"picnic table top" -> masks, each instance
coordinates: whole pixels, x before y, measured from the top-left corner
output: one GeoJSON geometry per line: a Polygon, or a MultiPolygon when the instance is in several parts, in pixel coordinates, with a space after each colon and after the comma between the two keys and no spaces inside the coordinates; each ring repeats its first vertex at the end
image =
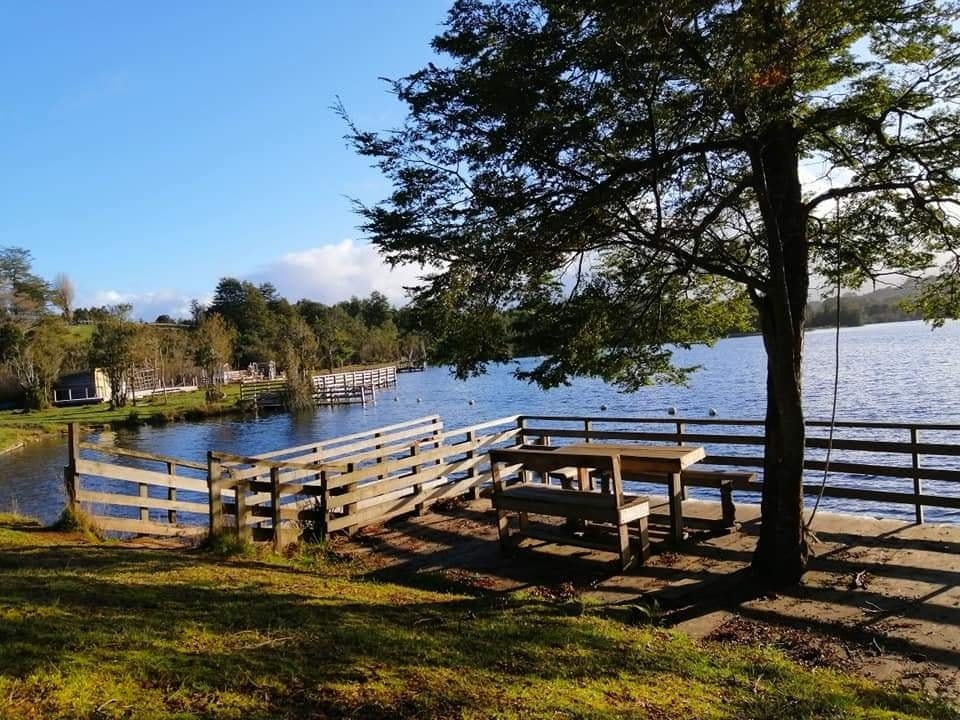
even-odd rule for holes
{"type": "Polygon", "coordinates": [[[678,472],[704,459],[706,455],[703,447],[682,445],[672,446],[662,445],[658,446],[633,443],[576,443],[571,445],[553,446],[520,446],[512,448],[504,448],[491,451],[495,461],[527,463],[547,460],[550,465],[573,465],[589,467],[592,458],[619,458],[623,472],[658,472],[673,473],[678,472]]]}

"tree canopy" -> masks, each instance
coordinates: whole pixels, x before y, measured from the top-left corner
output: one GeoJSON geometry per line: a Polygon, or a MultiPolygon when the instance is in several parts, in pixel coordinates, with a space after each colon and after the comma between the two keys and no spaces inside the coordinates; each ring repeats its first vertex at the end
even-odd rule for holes
{"type": "Polygon", "coordinates": [[[359,206],[367,233],[393,263],[415,262],[438,268],[421,287],[417,303],[441,330],[440,346],[462,373],[477,371],[502,341],[493,310],[508,307],[527,312],[551,340],[549,355],[528,377],[550,386],[577,374],[598,375],[631,387],[659,378],[682,379],[665,346],[709,341],[741,322],[748,301],[758,315],[769,360],[763,509],[764,521],[754,567],[766,578],[789,583],[803,572],[807,551],[802,522],[802,474],[805,442],[801,376],[804,313],[812,274],[851,286],[893,274],[916,276],[943,268],[920,307],[933,313],[956,313],[959,263],[957,213],[960,78],[955,4],[933,0],[743,0],[641,3],[618,0],[458,0],[433,46],[448,58],[391,84],[409,110],[404,126],[382,135],[349,125],[351,141],[393,181],[393,193],[379,204],[359,206]]]}

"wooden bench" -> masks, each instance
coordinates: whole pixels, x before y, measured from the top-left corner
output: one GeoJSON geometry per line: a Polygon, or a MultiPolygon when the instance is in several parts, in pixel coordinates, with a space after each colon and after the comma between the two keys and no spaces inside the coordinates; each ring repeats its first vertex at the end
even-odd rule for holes
{"type": "MultiPolygon", "coordinates": [[[[688,468],[682,471],[681,478],[684,490],[684,499],[686,499],[686,490],[687,486],[716,488],[720,491],[721,511],[721,521],[713,524],[725,529],[735,528],[736,524],[736,507],[733,500],[733,490],[737,488],[747,488],[756,481],[756,473],[720,470],[712,470],[688,468]]],[[[562,467],[548,473],[549,476],[558,478],[565,487],[569,487],[577,478],[578,469],[574,467],[562,467]]],[[[662,483],[665,479],[659,475],[645,473],[625,475],[623,479],[630,482],[662,483]]],[[[600,474],[599,479],[602,485],[608,481],[600,474]]]]}
{"type": "Polygon", "coordinates": [[[623,494],[619,457],[603,458],[588,456],[578,459],[566,455],[562,458],[552,457],[548,449],[512,448],[489,451],[493,485],[492,502],[497,514],[499,540],[504,551],[511,550],[516,543],[510,532],[509,512],[518,513],[519,535],[556,543],[616,552],[620,557],[620,567],[625,570],[638,560],[645,561],[650,553],[648,527],[649,505],[648,498],[623,494]],[[544,474],[572,462],[579,466],[595,468],[607,473],[612,480],[610,492],[606,493],[557,487],[542,483],[520,482],[509,487],[501,474],[500,463],[523,466],[518,476],[524,479],[528,470],[544,474]],[[546,531],[530,527],[528,514],[560,517],[566,520],[599,523],[614,526],[617,536],[613,545],[568,532],[546,531]],[[639,551],[632,546],[630,535],[631,526],[636,527],[639,537],[639,551]]]}

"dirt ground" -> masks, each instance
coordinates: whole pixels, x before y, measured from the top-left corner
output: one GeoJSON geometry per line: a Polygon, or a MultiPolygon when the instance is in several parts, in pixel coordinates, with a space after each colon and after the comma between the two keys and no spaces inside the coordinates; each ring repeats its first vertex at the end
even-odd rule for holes
{"type": "MultiPolygon", "coordinates": [[[[615,568],[613,554],[528,540],[507,557],[500,551],[489,499],[450,504],[427,514],[368,529],[338,544],[335,551],[362,559],[374,573],[394,581],[416,583],[423,573],[441,573],[451,583],[492,591],[526,589],[558,603],[581,598],[626,621],[652,621],[713,642],[776,646],[799,663],[810,666],[829,666],[956,700],[960,695],[960,526],[907,524],[903,522],[820,512],[813,527],[817,537],[807,575],[800,586],[777,594],[760,594],[750,579],[749,563],[756,540],[758,507],[738,505],[739,530],[728,533],[695,532],[681,545],[667,545],[657,528],[653,528],[654,554],[647,563],[623,575],[615,568]]],[[[716,503],[686,501],[684,516],[707,518],[720,516],[716,503]]],[[[652,498],[653,512],[662,500],[652,498]]]]}

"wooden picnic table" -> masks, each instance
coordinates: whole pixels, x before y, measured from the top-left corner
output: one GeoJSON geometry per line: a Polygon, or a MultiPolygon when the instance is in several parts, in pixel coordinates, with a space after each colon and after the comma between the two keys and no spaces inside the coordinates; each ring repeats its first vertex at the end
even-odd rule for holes
{"type": "Polygon", "coordinates": [[[626,475],[636,474],[665,475],[667,482],[667,496],[670,513],[670,537],[674,540],[683,540],[683,483],[680,475],[683,470],[704,459],[707,455],[703,448],[690,445],[642,445],[635,443],[577,443],[570,445],[559,445],[549,450],[560,459],[566,454],[573,461],[567,465],[576,466],[580,490],[588,489],[590,481],[589,457],[619,458],[621,471],[626,475]]]}

